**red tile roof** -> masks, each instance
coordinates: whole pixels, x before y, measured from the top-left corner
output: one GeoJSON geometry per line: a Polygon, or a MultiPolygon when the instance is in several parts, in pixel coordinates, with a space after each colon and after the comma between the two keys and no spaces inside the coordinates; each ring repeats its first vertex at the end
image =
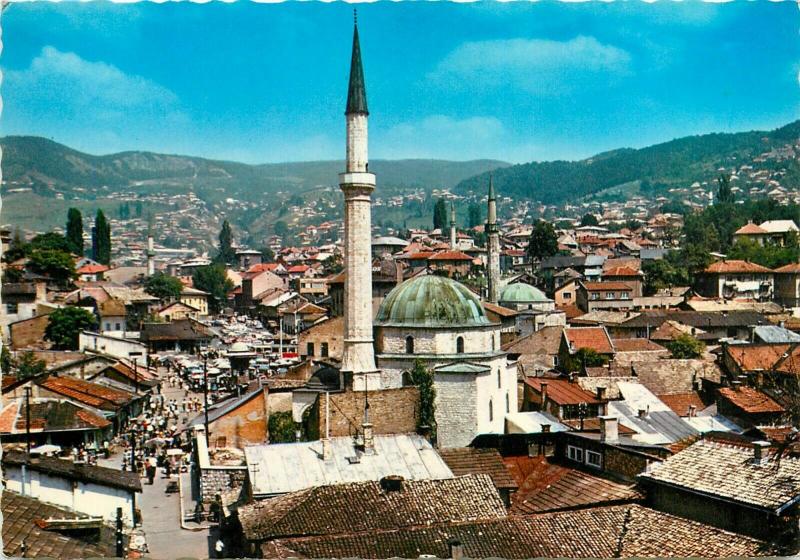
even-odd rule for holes
{"type": "Polygon", "coordinates": [[[133,396],[129,393],[75,378],[69,377],[50,376],[39,383],[42,387],[53,392],[73,399],[87,405],[105,410],[115,410],[131,401],[133,396]]]}
{"type": "Polygon", "coordinates": [[[612,268],[603,271],[602,276],[619,276],[638,277],[642,274],[639,271],[627,266],[620,266],[612,268]]]}
{"type": "Polygon", "coordinates": [[[602,354],[614,354],[614,348],[611,340],[605,328],[601,327],[569,327],[564,330],[564,335],[569,345],[569,351],[572,353],[576,352],[582,348],[592,349],[602,354]]]}
{"type": "Polygon", "coordinates": [[[712,264],[707,268],[705,269],[705,273],[717,274],[726,273],[769,273],[773,272],[772,270],[763,266],[743,260],[724,260],[712,264]]]}
{"type": "Polygon", "coordinates": [[[629,284],[617,281],[611,281],[607,282],[582,282],[587,291],[632,291],[633,289],[629,284]]]}
{"type": "Polygon", "coordinates": [[[310,267],[306,265],[295,265],[288,268],[287,272],[292,273],[302,273],[307,271],[310,267]]]}
{"type": "Polygon", "coordinates": [[[614,347],[617,352],[626,352],[665,351],[666,348],[645,338],[632,338],[630,339],[614,339],[613,342],[614,347]]]}
{"type": "Polygon", "coordinates": [[[764,229],[757,225],[753,223],[749,223],[737,230],[733,235],[745,235],[764,234],[769,233],[764,229]]]}
{"type": "Polygon", "coordinates": [[[702,410],[705,406],[698,392],[694,391],[687,393],[681,393],[665,395],[657,395],[660,400],[679,416],[684,417],[688,416],[690,406],[694,406],[696,411],[702,410]]]}
{"type": "Polygon", "coordinates": [[[755,371],[759,370],[764,371],[771,370],[776,363],[791,349],[791,344],[770,344],[758,345],[742,344],[740,345],[729,345],[724,349],[730,359],[744,372],[755,371]]]}
{"type": "Polygon", "coordinates": [[[593,404],[598,404],[603,401],[598,400],[596,394],[585,390],[578,384],[565,379],[549,378],[526,378],[524,382],[541,395],[542,390],[542,384],[547,382],[547,398],[560,405],[577,405],[582,403],[593,404]]]}
{"type": "Polygon", "coordinates": [[[720,397],[728,401],[738,408],[747,413],[755,414],[760,413],[780,413],[784,412],[784,408],[767,395],[756,389],[748,387],[741,387],[737,389],[724,387],[719,390],[720,397]]]}
{"type": "Polygon", "coordinates": [[[790,263],[779,268],[775,269],[775,272],[780,273],[796,273],[794,274],[800,273],[800,263],[790,263]]]}
{"type": "Polygon", "coordinates": [[[79,274],[92,274],[101,272],[105,272],[109,270],[109,267],[101,264],[87,264],[75,271],[79,274]]]}
{"type": "Polygon", "coordinates": [[[246,273],[260,273],[266,271],[275,271],[280,265],[277,263],[261,263],[253,265],[247,269],[246,273]]]}
{"type": "Polygon", "coordinates": [[[433,261],[436,260],[461,261],[470,261],[474,259],[466,254],[460,251],[450,251],[444,251],[433,255],[428,259],[433,261]]]}

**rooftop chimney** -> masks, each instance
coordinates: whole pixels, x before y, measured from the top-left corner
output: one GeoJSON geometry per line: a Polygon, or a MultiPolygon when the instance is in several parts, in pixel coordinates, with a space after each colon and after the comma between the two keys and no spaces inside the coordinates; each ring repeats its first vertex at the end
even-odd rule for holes
{"type": "Polygon", "coordinates": [[[464,553],[463,544],[458,539],[453,539],[448,542],[450,557],[453,560],[460,560],[464,557],[464,553]]]}
{"type": "Polygon", "coordinates": [[[638,409],[638,417],[641,418],[646,418],[647,414],[647,410],[645,409],[638,409]]]}
{"type": "Polygon", "coordinates": [[[395,492],[402,491],[403,489],[404,478],[399,475],[390,475],[383,477],[380,481],[380,485],[382,489],[386,492],[395,492]]]}
{"type": "Polygon", "coordinates": [[[373,424],[368,422],[362,423],[363,435],[363,443],[364,453],[367,455],[372,455],[375,453],[374,446],[374,441],[373,424]]]}
{"type": "Polygon", "coordinates": [[[688,410],[688,416],[691,417],[695,417],[696,415],[696,406],[694,405],[689,405],[688,410]]]}
{"type": "Polygon", "coordinates": [[[766,462],[768,458],[768,452],[771,444],[767,441],[757,441],[753,442],[754,450],[754,458],[753,462],[756,464],[762,464],[766,462]]]}
{"type": "Polygon", "coordinates": [[[550,433],[551,429],[551,425],[546,423],[544,423],[540,425],[541,427],[541,432],[544,433],[550,433]]]}
{"type": "Polygon", "coordinates": [[[601,441],[611,443],[618,441],[618,418],[611,416],[599,416],[601,441]]]}
{"type": "Polygon", "coordinates": [[[542,383],[541,381],[541,399],[542,403],[541,405],[541,409],[544,410],[546,409],[547,397],[547,393],[548,383],[543,381],[542,383]]]}
{"type": "Polygon", "coordinates": [[[327,437],[322,440],[322,457],[323,461],[327,461],[331,459],[332,455],[331,444],[330,440],[327,437]]]}
{"type": "Polygon", "coordinates": [[[597,386],[596,389],[597,399],[602,401],[605,400],[606,391],[606,387],[604,386],[597,386]]]}
{"type": "Polygon", "coordinates": [[[741,390],[742,381],[736,380],[731,383],[733,389],[738,392],[739,391],[741,390]]]}

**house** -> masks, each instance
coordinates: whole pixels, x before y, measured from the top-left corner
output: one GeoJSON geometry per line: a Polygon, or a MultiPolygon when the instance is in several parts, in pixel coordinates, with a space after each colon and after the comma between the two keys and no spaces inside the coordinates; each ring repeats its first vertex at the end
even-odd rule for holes
{"type": "Polygon", "coordinates": [[[115,336],[87,331],[82,331],[79,335],[79,351],[83,352],[98,353],[121,359],[130,359],[135,356],[141,365],[148,364],[148,353],[147,346],[134,339],[115,336]]]}
{"type": "Polygon", "coordinates": [[[47,283],[43,281],[18,282],[16,283],[4,282],[1,289],[3,308],[3,318],[4,322],[9,323],[31,318],[39,314],[38,310],[39,304],[47,302],[47,283]]]}
{"type": "MultiPolygon", "coordinates": [[[[223,448],[231,447],[241,449],[248,445],[265,444],[268,440],[268,417],[267,392],[266,388],[257,386],[240,397],[234,397],[224,400],[208,408],[208,422],[210,437],[210,447],[223,448]]],[[[205,422],[205,413],[201,413],[187,424],[187,429],[197,426],[202,426],[205,422]]]]}
{"type": "Polygon", "coordinates": [[[605,410],[606,400],[603,392],[593,393],[584,390],[576,381],[559,378],[537,378],[525,378],[525,396],[523,404],[523,410],[537,410],[550,413],[559,420],[573,419],[582,417],[591,418],[603,415],[605,410]]]}
{"type": "Polygon", "coordinates": [[[559,364],[559,353],[564,327],[554,326],[552,327],[545,327],[536,332],[503,345],[502,350],[508,353],[509,360],[516,361],[524,376],[541,376],[544,372],[556,369],[559,364]]]}
{"type": "Polygon", "coordinates": [[[766,230],[750,221],[748,223],[734,232],[733,237],[734,243],[739,242],[745,239],[749,241],[763,246],[769,238],[769,234],[766,230]]]}
{"type": "Polygon", "coordinates": [[[576,291],[576,305],[585,312],[589,312],[597,310],[628,310],[633,308],[634,289],[629,283],[619,281],[611,282],[598,282],[578,281],[576,291]]]}
{"type": "Polygon", "coordinates": [[[766,232],[768,241],[783,246],[785,246],[791,234],[797,236],[800,230],[793,220],[772,220],[761,223],[759,227],[766,232]]]}
{"type": "Polygon", "coordinates": [[[577,371],[584,364],[577,364],[573,363],[578,352],[584,349],[591,350],[598,354],[607,361],[613,358],[615,351],[613,343],[605,327],[567,327],[563,329],[559,350],[559,367],[565,371],[577,371]]]}
{"type": "Polygon", "coordinates": [[[157,310],[155,314],[166,322],[170,322],[174,320],[197,319],[200,314],[199,310],[180,301],[174,301],[157,310]]]}
{"type": "Polygon", "coordinates": [[[0,412],[0,433],[3,443],[26,442],[28,432],[27,419],[30,415],[30,430],[32,445],[52,444],[67,447],[85,445],[90,448],[100,446],[105,439],[110,439],[112,423],[102,415],[85,406],[78,403],[56,398],[30,398],[30,412],[27,411],[26,401],[22,398],[11,399],[5,398],[5,405],[0,412]]]}
{"type": "Polygon", "coordinates": [[[460,251],[454,250],[448,250],[435,253],[428,258],[428,266],[433,270],[437,272],[446,274],[449,278],[461,278],[465,277],[471,272],[474,258],[460,251]]]}
{"type": "Polygon", "coordinates": [[[752,334],[752,327],[759,325],[767,325],[772,323],[762,314],[754,311],[695,311],[673,310],[646,310],[631,315],[631,317],[613,326],[614,338],[651,338],[657,342],[671,340],[671,338],[655,338],[653,333],[667,321],[671,321],[682,326],[681,334],[688,333],[708,343],[714,343],[724,338],[733,338],[750,341],[752,334]]]}
{"type": "Polygon", "coordinates": [[[619,425],[634,431],[630,439],[640,444],[652,446],[661,446],[673,443],[689,437],[698,435],[699,431],[692,426],[661,401],[646,387],[640,383],[620,382],[617,385],[622,399],[608,402],[608,415],[618,418],[619,425]]]}
{"type": "Polygon", "coordinates": [[[575,305],[577,300],[577,295],[579,278],[570,278],[555,288],[554,294],[553,298],[556,306],[561,307],[569,305],[575,305]]]}
{"type": "Polygon", "coordinates": [[[259,251],[251,249],[240,249],[236,251],[236,256],[240,269],[247,270],[254,266],[262,263],[262,253],[259,251]]]}
{"type": "Polygon", "coordinates": [[[168,351],[172,350],[188,352],[192,352],[210,342],[212,337],[211,333],[207,327],[201,323],[192,319],[186,319],[163,323],[143,323],[140,337],[142,342],[146,344],[151,352],[168,351]]]}
{"type": "Polygon", "coordinates": [[[112,298],[97,303],[96,313],[99,319],[100,333],[119,333],[123,335],[128,330],[127,317],[127,310],[123,301],[112,298]]]}
{"type": "Polygon", "coordinates": [[[97,263],[92,264],[86,264],[75,270],[78,276],[78,280],[84,282],[98,282],[104,280],[104,274],[109,270],[108,266],[97,263]]]}
{"type": "MultiPolygon", "coordinates": [[[[391,259],[374,259],[372,263],[372,302],[373,314],[376,314],[378,309],[385,298],[391,291],[406,278],[405,273],[410,270],[399,261],[391,259]]],[[[331,313],[335,316],[343,316],[344,304],[344,286],[346,275],[344,271],[327,279],[328,285],[328,292],[331,298],[331,313]]],[[[427,265],[423,263],[423,270],[427,265]]]]}
{"type": "Polygon", "coordinates": [[[115,521],[117,508],[122,508],[124,524],[132,528],[134,516],[135,493],[143,491],[139,476],[135,473],[104,467],[88,465],[54,457],[32,457],[23,452],[11,451],[3,452],[2,463],[6,488],[13,492],[89,515],[97,516],[108,522],[115,521]]]}
{"type": "Polygon", "coordinates": [[[340,316],[326,319],[301,332],[298,339],[298,351],[302,358],[315,359],[330,359],[341,360],[343,348],[344,324],[344,318],[340,316]]]}
{"type": "Polygon", "coordinates": [[[744,440],[728,442],[705,439],[697,442],[639,476],[640,481],[647,491],[647,503],[656,509],[691,519],[726,530],[781,544],[790,543],[794,545],[798,530],[798,499],[800,495],[800,459],[787,457],[778,460],[768,443],[744,440]]]}
{"type": "Polygon", "coordinates": [[[760,390],[742,385],[740,381],[734,381],[732,387],[724,387],[719,389],[718,394],[717,408],[719,413],[730,418],[738,424],[745,427],[773,425],[781,421],[786,411],[784,407],[760,390]]]}
{"type": "Polygon", "coordinates": [[[601,282],[620,282],[624,283],[632,288],[631,296],[635,298],[641,297],[643,294],[644,273],[640,270],[629,265],[622,265],[604,268],[601,277],[601,282]]]}
{"type": "Polygon", "coordinates": [[[775,302],[785,307],[800,307],[800,263],[791,263],[774,270],[775,294],[775,302]]]}
{"type": "Polygon", "coordinates": [[[725,299],[752,299],[758,301],[771,301],[774,295],[774,272],[766,267],[750,262],[739,260],[723,260],[714,263],[707,267],[702,273],[698,275],[697,288],[699,294],[706,297],[725,299]]]}
{"type": "Polygon", "coordinates": [[[178,301],[191,308],[196,309],[199,316],[208,316],[208,293],[198,289],[186,286],[181,291],[178,301]]]}

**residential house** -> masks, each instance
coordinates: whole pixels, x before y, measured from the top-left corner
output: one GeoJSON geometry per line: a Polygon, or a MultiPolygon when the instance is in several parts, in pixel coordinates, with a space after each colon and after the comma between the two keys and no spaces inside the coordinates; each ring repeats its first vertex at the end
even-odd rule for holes
{"type": "Polygon", "coordinates": [[[187,352],[194,352],[199,348],[207,345],[212,340],[212,334],[206,326],[199,322],[191,319],[173,321],[169,323],[143,323],[140,337],[141,341],[147,345],[150,352],[170,351],[171,350],[187,352]]]}
{"type": "Polygon", "coordinates": [[[598,282],[578,281],[576,292],[576,305],[585,312],[589,312],[597,310],[627,310],[633,308],[633,302],[634,290],[632,286],[625,282],[598,282]]]}
{"type": "Polygon", "coordinates": [[[592,393],[585,390],[573,379],[535,377],[537,378],[525,378],[525,396],[523,404],[523,410],[537,410],[550,413],[559,420],[566,420],[580,418],[595,418],[604,414],[606,402],[603,392],[592,393]]]}
{"type": "Polygon", "coordinates": [[[319,322],[300,333],[298,341],[298,350],[302,358],[327,360],[328,359],[341,360],[343,348],[344,324],[344,317],[332,317],[319,322]]]}
{"type": "Polygon", "coordinates": [[[785,408],[768,395],[757,389],[745,386],[738,381],[734,381],[731,387],[724,387],[719,389],[718,394],[717,408],[720,414],[728,417],[741,426],[748,428],[756,426],[773,425],[780,422],[786,411],[785,408]]]}
{"type": "MultiPolygon", "coordinates": [[[[208,423],[210,435],[210,448],[233,448],[244,449],[245,446],[263,444],[268,441],[268,421],[269,413],[267,401],[267,391],[265,387],[256,386],[240,397],[235,397],[221,401],[210,407],[208,411],[208,423]]],[[[205,425],[205,413],[201,413],[188,423],[187,428],[205,425]]]]}
{"type": "Polygon", "coordinates": [[[578,352],[583,349],[592,350],[609,362],[613,357],[615,352],[613,342],[604,326],[597,327],[566,327],[563,331],[559,351],[559,367],[565,371],[575,371],[583,365],[573,363],[578,352]]]}
{"type": "Polygon", "coordinates": [[[800,263],[791,263],[774,270],[775,294],[774,301],[785,307],[800,307],[800,263]]]}
{"type": "Polygon", "coordinates": [[[198,289],[186,286],[181,291],[178,301],[191,308],[197,310],[198,316],[208,316],[208,293],[198,289]]]}
{"type": "Polygon", "coordinates": [[[632,288],[631,297],[637,298],[643,296],[644,273],[640,270],[629,265],[620,265],[622,266],[604,267],[601,277],[602,282],[622,282],[632,288]]]}
{"type": "Polygon", "coordinates": [[[30,398],[30,413],[27,409],[26,400],[22,397],[14,399],[5,398],[5,405],[0,412],[0,435],[4,443],[16,443],[25,442],[30,431],[32,446],[50,444],[68,447],[83,445],[90,447],[97,447],[106,439],[110,439],[112,423],[102,415],[76,402],[52,398],[30,398]],[[30,429],[26,423],[30,416],[30,429]]]}
{"type": "Polygon", "coordinates": [[[726,299],[752,299],[758,301],[771,301],[774,295],[774,272],[764,266],[740,260],[722,260],[709,265],[699,276],[697,285],[699,294],[706,297],[726,299]]]}
{"type": "Polygon", "coordinates": [[[518,485],[505,465],[499,452],[493,448],[462,447],[458,448],[443,449],[438,452],[455,477],[471,475],[488,475],[506,507],[510,507],[513,495],[518,490],[518,485]]]}

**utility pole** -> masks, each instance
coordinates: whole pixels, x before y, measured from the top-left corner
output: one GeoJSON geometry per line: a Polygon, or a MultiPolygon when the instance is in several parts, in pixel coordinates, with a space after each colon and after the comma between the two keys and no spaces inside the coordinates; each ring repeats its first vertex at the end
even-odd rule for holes
{"type": "Polygon", "coordinates": [[[138,395],[138,371],[137,362],[138,358],[134,356],[133,361],[134,370],[135,382],[135,395],[139,396],[138,395]]]}
{"type": "Polygon", "coordinates": [[[118,507],[116,510],[116,558],[123,558],[124,555],[123,538],[122,508],[118,507]]]}
{"type": "Polygon", "coordinates": [[[26,444],[27,454],[30,455],[31,451],[30,415],[30,399],[32,388],[28,385],[25,389],[25,397],[26,419],[26,444]]]}
{"type": "Polygon", "coordinates": [[[203,387],[204,397],[204,423],[206,435],[206,442],[210,447],[210,437],[208,423],[208,386],[207,363],[207,351],[203,357],[203,361],[204,383],[203,387]]]}

